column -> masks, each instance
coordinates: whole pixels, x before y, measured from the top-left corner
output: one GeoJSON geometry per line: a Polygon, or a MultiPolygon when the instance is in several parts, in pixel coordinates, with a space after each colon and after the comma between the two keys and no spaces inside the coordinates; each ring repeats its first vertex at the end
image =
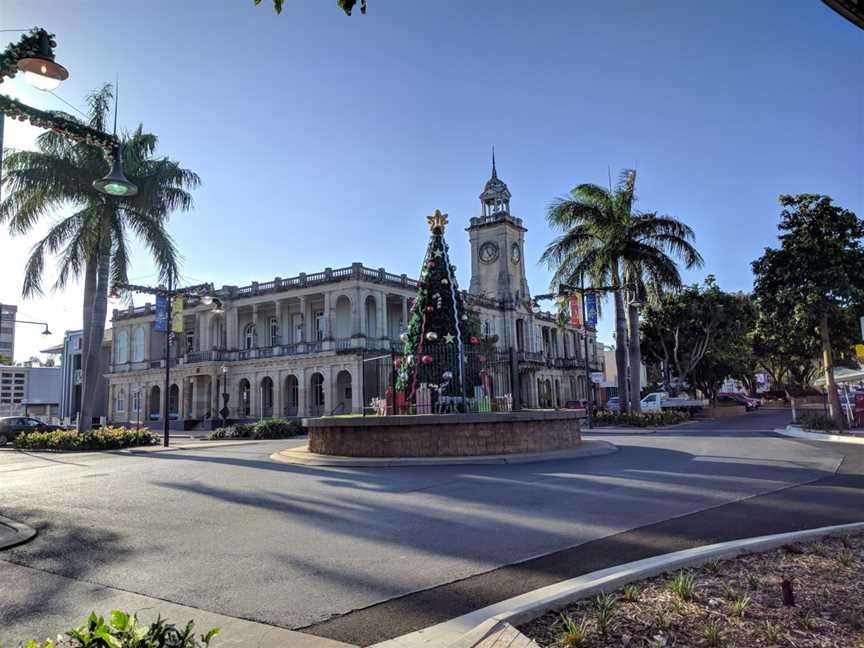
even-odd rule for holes
{"type": "Polygon", "coordinates": [[[305,342],[309,340],[308,329],[308,301],[306,295],[302,295],[300,298],[301,331],[301,339],[297,341],[305,342]]]}
{"type": "Polygon", "coordinates": [[[231,306],[226,312],[226,347],[230,350],[234,350],[238,348],[239,340],[238,336],[239,320],[239,312],[237,307],[231,306]]]}
{"type": "Polygon", "coordinates": [[[351,313],[352,321],[352,335],[364,335],[367,337],[371,337],[375,334],[368,331],[365,314],[365,297],[359,288],[355,288],[352,303],[352,309],[351,313]]]}
{"type": "Polygon", "coordinates": [[[275,373],[273,389],[274,389],[273,398],[273,416],[280,418],[284,416],[283,397],[285,374],[281,371],[276,371],[275,373]]]}
{"type": "Polygon", "coordinates": [[[253,338],[253,346],[256,347],[260,346],[259,339],[260,333],[258,327],[258,304],[252,304],[252,310],[253,338]]]}
{"type": "Polygon", "coordinates": [[[401,301],[402,311],[402,324],[403,328],[407,328],[408,324],[408,297],[403,296],[401,301]]]}
{"type": "Polygon", "coordinates": [[[299,368],[296,373],[298,380],[297,412],[298,417],[303,417],[308,416],[306,399],[307,389],[307,382],[308,378],[305,368],[299,368]]]}
{"type": "Polygon", "coordinates": [[[387,294],[383,291],[379,291],[376,303],[378,309],[377,314],[377,331],[376,336],[379,338],[383,338],[388,337],[387,332],[387,294]]]}
{"type": "Polygon", "coordinates": [[[324,339],[329,340],[333,338],[332,322],[334,318],[333,318],[331,298],[331,293],[329,290],[325,290],[323,294],[324,298],[324,312],[323,335],[324,339]]]}
{"type": "Polygon", "coordinates": [[[278,335],[278,341],[279,345],[284,344],[285,340],[284,334],[285,328],[283,324],[282,317],[282,306],[280,300],[274,300],[275,314],[276,319],[277,323],[278,335]]]}
{"type": "Polygon", "coordinates": [[[352,387],[352,413],[362,413],[365,404],[363,399],[362,386],[362,376],[363,364],[362,359],[359,359],[351,373],[352,377],[351,385],[352,387]]]}

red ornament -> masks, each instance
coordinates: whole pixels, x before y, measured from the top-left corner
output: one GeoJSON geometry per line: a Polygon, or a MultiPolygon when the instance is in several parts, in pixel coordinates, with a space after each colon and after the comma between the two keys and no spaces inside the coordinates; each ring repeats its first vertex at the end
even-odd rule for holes
{"type": "Polygon", "coordinates": [[[401,358],[396,358],[394,361],[394,368],[398,370],[399,369],[400,369],[402,362],[401,358]]]}
{"type": "Polygon", "coordinates": [[[479,355],[478,358],[478,360],[480,364],[484,364],[486,363],[486,359],[485,355],[479,355]]]}
{"type": "Polygon", "coordinates": [[[430,364],[434,361],[433,360],[432,356],[428,355],[423,355],[421,358],[421,362],[424,364],[430,364]]]}
{"type": "Polygon", "coordinates": [[[473,335],[470,339],[470,344],[475,346],[479,343],[478,339],[474,336],[473,335]]]}
{"type": "Polygon", "coordinates": [[[437,265],[436,264],[434,260],[430,260],[427,264],[427,267],[432,268],[433,268],[437,265]]]}
{"type": "Polygon", "coordinates": [[[429,313],[435,312],[433,311],[435,310],[434,307],[432,305],[428,305],[426,308],[426,312],[429,313]]]}

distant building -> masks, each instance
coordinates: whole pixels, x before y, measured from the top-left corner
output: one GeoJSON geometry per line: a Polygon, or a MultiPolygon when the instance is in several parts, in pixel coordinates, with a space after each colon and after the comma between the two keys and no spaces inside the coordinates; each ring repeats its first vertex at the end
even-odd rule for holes
{"type": "MultiPolygon", "coordinates": [[[[165,410],[165,333],[156,330],[154,305],[113,311],[114,342],[110,370],[109,420],[120,423],[169,421],[182,428],[212,424],[223,404],[221,394],[229,395],[230,418],[242,420],[278,416],[318,416],[331,413],[360,413],[364,407],[363,352],[401,352],[400,334],[409,321],[409,303],[417,293],[417,279],[358,264],[238,287],[225,285],[215,293],[225,307],[219,314],[196,299],[187,300],[182,318],[183,332],[175,337],[171,354],[171,380],[165,410]]],[[[523,221],[510,212],[510,190],[498,176],[494,161],[491,176],[480,195],[480,215],[466,220],[470,250],[470,285],[463,298],[479,317],[484,335],[496,337],[499,350],[513,349],[519,377],[520,400],[524,407],[562,407],[567,401],[588,397],[585,370],[601,373],[603,363],[596,344],[596,330],[559,323],[554,315],[533,310],[525,269],[523,221]]]]}
{"type": "Polygon", "coordinates": [[[8,304],[0,304],[0,356],[4,356],[8,358],[10,362],[14,361],[14,353],[15,327],[14,322],[17,316],[17,306],[8,304]]]}
{"type": "MultiPolygon", "coordinates": [[[[615,347],[612,345],[602,345],[604,361],[603,378],[599,385],[605,398],[602,398],[604,402],[610,398],[618,396],[618,386],[617,379],[618,375],[615,354],[615,347]]],[[[640,384],[643,389],[647,383],[647,369],[643,362],[640,367],[640,384]]]]}
{"type": "Polygon", "coordinates": [[[58,417],[61,387],[61,367],[28,367],[0,366],[0,416],[16,415],[33,416],[49,420],[58,417]]]}
{"type": "MultiPolygon", "coordinates": [[[[53,348],[43,350],[43,353],[56,353],[61,355],[62,373],[60,392],[59,417],[71,423],[77,421],[81,405],[82,386],[83,374],[82,369],[83,365],[82,350],[83,330],[71,330],[65,332],[63,344],[53,348]]],[[[93,412],[94,419],[107,416],[107,380],[104,374],[99,377],[96,395],[96,401],[93,412]]],[[[102,365],[105,372],[109,371],[111,359],[112,329],[106,329],[102,347],[102,365]]]]}

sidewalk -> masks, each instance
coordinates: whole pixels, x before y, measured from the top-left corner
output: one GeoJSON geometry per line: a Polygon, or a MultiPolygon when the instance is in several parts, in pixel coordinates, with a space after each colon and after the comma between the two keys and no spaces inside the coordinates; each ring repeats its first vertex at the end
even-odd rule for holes
{"type": "Polygon", "coordinates": [[[18,609],[23,613],[5,616],[19,619],[14,625],[0,629],[0,646],[16,646],[30,639],[46,640],[46,636],[31,636],[35,628],[52,628],[54,635],[63,633],[73,625],[80,625],[92,611],[107,618],[111,610],[119,609],[131,613],[137,613],[142,621],[152,621],[158,616],[183,627],[188,620],[194,620],[196,635],[215,627],[222,629],[213,644],[219,648],[269,648],[276,646],[303,648],[354,648],[350,644],[185,606],[138,594],[74,579],[0,560],[4,593],[0,607],[18,609]],[[24,615],[23,610],[38,610],[38,617],[24,615]]]}

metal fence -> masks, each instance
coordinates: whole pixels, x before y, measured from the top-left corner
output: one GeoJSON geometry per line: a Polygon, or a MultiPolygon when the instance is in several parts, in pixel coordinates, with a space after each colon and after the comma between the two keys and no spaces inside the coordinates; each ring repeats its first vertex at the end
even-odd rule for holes
{"type": "Polygon", "coordinates": [[[403,354],[392,352],[366,352],[363,357],[362,385],[364,414],[424,414],[501,412],[519,409],[519,382],[515,355],[509,350],[482,351],[469,345],[465,345],[461,358],[455,345],[439,346],[423,353],[413,361],[417,363],[406,390],[397,390],[397,365],[407,361],[403,354]]]}

